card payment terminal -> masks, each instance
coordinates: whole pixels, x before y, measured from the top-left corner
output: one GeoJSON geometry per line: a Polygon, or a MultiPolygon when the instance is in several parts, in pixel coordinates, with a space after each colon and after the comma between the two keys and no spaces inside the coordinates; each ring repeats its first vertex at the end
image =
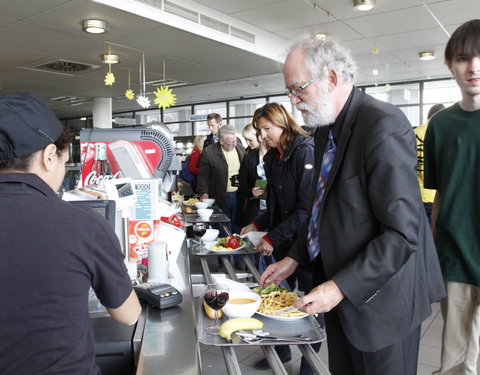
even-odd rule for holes
{"type": "Polygon", "coordinates": [[[181,293],[177,289],[172,286],[168,284],[158,283],[143,283],[145,284],[135,285],[134,289],[139,299],[146,301],[149,304],[155,307],[160,309],[164,309],[175,306],[181,303],[183,298],[181,293]]]}

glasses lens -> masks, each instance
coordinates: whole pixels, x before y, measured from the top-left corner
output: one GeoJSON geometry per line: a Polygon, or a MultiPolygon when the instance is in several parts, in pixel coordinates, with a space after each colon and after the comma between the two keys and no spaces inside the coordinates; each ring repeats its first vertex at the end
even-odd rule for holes
{"type": "Polygon", "coordinates": [[[298,97],[299,97],[303,94],[303,90],[300,86],[299,88],[294,88],[296,89],[292,90],[292,94],[298,97]]]}

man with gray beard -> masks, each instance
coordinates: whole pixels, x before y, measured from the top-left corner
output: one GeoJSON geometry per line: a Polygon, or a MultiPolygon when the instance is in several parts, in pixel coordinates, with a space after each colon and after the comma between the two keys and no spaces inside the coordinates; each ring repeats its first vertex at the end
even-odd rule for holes
{"type": "Polygon", "coordinates": [[[414,133],[410,124],[402,112],[393,105],[376,100],[353,86],[356,68],[349,52],[331,39],[321,40],[310,38],[297,43],[290,51],[284,65],[284,79],[291,101],[301,112],[307,126],[315,126],[315,174],[311,189],[312,212],[309,222],[305,225],[286,258],[269,266],[261,276],[260,284],[279,283],[291,274],[300,263],[312,263],[314,286],[311,292],[296,301],[295,306],[310,314],[325,313],[330,372],[335,375],[416,375],[421,322],[431,315],[431,303],[444,297],[445,291],[436,251],[420,195],[416,173],[417,162],[414,133]]]}

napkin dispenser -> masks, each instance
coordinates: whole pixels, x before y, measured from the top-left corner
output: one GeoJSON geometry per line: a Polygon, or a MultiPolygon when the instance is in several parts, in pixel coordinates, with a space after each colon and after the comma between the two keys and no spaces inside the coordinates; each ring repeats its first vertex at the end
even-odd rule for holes
{"type": "Polygon", "coordinates": [[[168,274],[168,259],[167,242],[158,241],[160,242],[154,242],[149,246],[148,251],[148,283],[169,283],[168,274]]]}

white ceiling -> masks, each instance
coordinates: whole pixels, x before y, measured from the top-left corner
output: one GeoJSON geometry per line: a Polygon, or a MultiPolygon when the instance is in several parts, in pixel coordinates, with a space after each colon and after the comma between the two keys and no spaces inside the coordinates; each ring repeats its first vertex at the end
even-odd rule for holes
{"type": "MultiPolygon", "coordinates": [[[[188,86],[173,88],[178,104],[282,93],[281,63],[288,45],[303,35],[325,31],[351,50],[359,68],[357,84],[365,84],[445,77],[450,76],[441,58],[449,35],[463,22],[480,15],[480,0],[377,0],[377,7],[369,12],[358,12],[352,9],[352,0],[169,0],[174,4],[235,27],[255,36],[255,44],[247,42],[173,15],[163,10],[164,0],[0,0],[0,93],[35,91],[47,99],[59,117],[70,118],[91,115],[93,97],[112,97],[113,112],[142,109],[139,105],[124,98],[130,70],[131,87],[137,94],[140,88],[139,66],[143,55],[145,59],[145,81],[163,80],[163,61],[167,78],[188,82],[188,86]],[[88,72],[67,75],[34,70],[30,68],[59,59],[97,66],[88,72]],[[102,35],[90,35],[81,31],[81,20],[98,17],[109,22],[111,31],[102,35]],[[113,53],[121,55],[121,63],[111,67],[116,79],[114,86],[105,86],[103,80],[108,68],[99,57],[108,51],[109,45],[113,53]],[[74,106],[49,100],[61,96],[80,97],[86,101],[74,106]],[[431,61],[418,61],[418,52],[431,49],[438,57],[431,61]],[[371,72],[375,67],[380,74],[375,77],[371,72]],[[378,48],[379,54],[371,53],[374,48],[378,48]]],[[[151,92],[156,88],[148,83],[145,91],[151,92]]]]}

